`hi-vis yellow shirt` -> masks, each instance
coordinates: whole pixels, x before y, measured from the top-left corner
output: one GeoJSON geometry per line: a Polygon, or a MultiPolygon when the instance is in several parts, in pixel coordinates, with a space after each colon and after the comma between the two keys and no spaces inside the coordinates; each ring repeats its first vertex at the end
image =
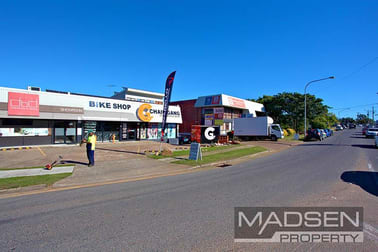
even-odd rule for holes
{"type": "Polygon", "coordinates": [[[96,140],[96,135],[91,135],[93,136],[88,136],[87,144],[88,143],[92,144],[91,145],[91,150],[95,150],[96,140]]]}

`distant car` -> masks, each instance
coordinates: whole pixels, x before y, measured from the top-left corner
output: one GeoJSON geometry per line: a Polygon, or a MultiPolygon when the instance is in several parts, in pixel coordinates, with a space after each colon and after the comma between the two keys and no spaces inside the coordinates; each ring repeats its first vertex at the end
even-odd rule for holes
{"type": "Polygon", "coordinates": [[[373,137],[378,136],[378,128],[368,128],[366,132],[366,137],[369,138],[375,138],[373,137]]]}
{"type": "Polygon", "coordinates": [[[366,135],[366,132],[368,128],[366,125],[364,128],[363,126],[362,133],[364,135],[366,135]]]}
{"type": "Polygon", "coordinates": [[[341,125],[337,125],[336,127],[336,131],[340,131],[344,129],[343,128],[341,125]]]}
{"type": "Polygon", "coordinates": [[[349,129],[353,129],[356,128],[356,124],[352,123],[349,124],[349,129]]]}
{"type": "Polygon", "coordinates": [[[375,147],[378,148],[378,136],[376,136],[375,139],[375,147]]]}
{"type": "Polygon", "coordinates": [[[184,144],[188,144],[191,143],[191,134],[189,133],[179,133],[179,143],[180,145],[184,144]]]}

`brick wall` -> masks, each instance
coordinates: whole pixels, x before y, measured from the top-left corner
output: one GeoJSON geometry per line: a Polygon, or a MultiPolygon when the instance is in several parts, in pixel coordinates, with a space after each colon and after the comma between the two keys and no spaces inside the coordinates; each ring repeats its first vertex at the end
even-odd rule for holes
{"type": "Polygon", "coordinates": [[[194,100],[188,100],[172,102],[171,101],[170,105],[179,105],[181,110],[182,116],[183,124],[179,125],[179,133],[191,133],[191,126],[194,125],[200,125],[201,123],[201,109],[199,108],[195,108],[194,105],[196,101],[196,99],[192,99],[194,100]]]}

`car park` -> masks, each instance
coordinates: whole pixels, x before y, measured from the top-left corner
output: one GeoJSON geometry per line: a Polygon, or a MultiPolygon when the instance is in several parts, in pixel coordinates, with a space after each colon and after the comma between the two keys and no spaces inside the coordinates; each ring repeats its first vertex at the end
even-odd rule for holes
{"type": "Polygon", "coordinates": [[[366,137],[369,138],[373,138],[377,136],[378,136],[378,128],[368,128],[366,132],[366,137]]]}

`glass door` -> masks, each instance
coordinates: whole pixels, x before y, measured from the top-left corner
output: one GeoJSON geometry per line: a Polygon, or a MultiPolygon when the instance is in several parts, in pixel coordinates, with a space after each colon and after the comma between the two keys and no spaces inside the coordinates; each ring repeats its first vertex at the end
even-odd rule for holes
{"type": "Polygon", "coordinates": [[[127,133],[127,140],[136,140],[137,136],[137,125],[134,123],[130,123],[128,124],[127,133]]]}
{"type": "Polygon", "coordinates": [[[54,123],[54,143],[57,144],[65,143],[65,122],[63,121],[59,121],[54,123]]]}
{"type": "Polygon", "coordinates": [[[67,144],[71,144],[76,143],[76,122],[72,121],[56,121],[54,124],[54,143],[57,144],[62,144],[66,143],[67,144]]]}

